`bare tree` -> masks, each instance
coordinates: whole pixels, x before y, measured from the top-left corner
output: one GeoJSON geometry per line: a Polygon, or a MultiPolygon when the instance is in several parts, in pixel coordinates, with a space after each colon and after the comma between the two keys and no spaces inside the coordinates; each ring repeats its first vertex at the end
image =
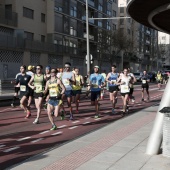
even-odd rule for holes
{"type": "Polygon", "coordinates": [[[120,53],[122,51],[130,53],[128,52],[131,52],[131,54],[134,50],[134,46],[133,42],[129,37],[122,33],[122,32],[120,29],[115,31],[104,30],[100,30],[98,34],[98,51],[99,53],[98,58],[99,64],[101,67],[103,60],[107,58],[111,65],[116,62],[116,58],[120,53]]]}

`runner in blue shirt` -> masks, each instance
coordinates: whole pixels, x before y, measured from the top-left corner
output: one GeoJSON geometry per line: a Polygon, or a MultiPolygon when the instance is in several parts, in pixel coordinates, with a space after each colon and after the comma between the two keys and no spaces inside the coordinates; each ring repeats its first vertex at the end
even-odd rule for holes
{"type": "Polygon", "coordinates": [[[99,103],[101,88],[105,86],[105,82],[104,78],[101,74],[97,73],[99,72],[99,66],[94,66],[94,74],[91,74],[90,77],[91,94],[91,105],[95,105],[96,115],[95,113],[95,118],[98,118],[99,116],[99,105],[100,105],[99,103]]]}
{"type": "Polygon", "coordinates": [[[115,114],[115,106],[117,102],[117,98],[118,86],[116,83],[119,76],[119,73],[116,72],[116,65],[113,65],[111,68],[112,71],[109,73],[108,74],[106,78],[106,80],[108,83],[109,90],[110,96],[110,100],[112,104],[112,114],[115,114]]]}

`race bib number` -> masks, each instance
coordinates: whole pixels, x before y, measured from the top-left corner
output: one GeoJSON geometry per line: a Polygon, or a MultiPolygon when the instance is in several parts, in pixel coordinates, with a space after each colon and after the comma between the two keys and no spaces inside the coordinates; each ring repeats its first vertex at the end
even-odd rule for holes
{"type": "Polygon", "coordinates": [[[63,83],[66,87],[67,86],[71,84],[70,83],[69,80],[65,79],[64,78],[63,83]]]}
{"type": "Polygon", "coordinates": [[[41,92],[42,90],[42,85],[38,85],[34,86],[36,87],[36,92],[41,92]]]}
{"type": "Polygon", "coordinates": [[[50,89],[49,91],[50,97],[57,97],[58,95],[57,91],[54,89],[50,89]]]}
{"type": "Polygon", "coordinates": [[[111,80],[111,84],[115,84],[116,82],[116,80],[111,80]]]}
{"type": "Polygon", "coordinates": [[[121,85],[121,91],[122,93],[126,93],[129,92],[129,86],[125,85],[121,85]]]}
{"type": "Polygon", "coordinates": [[[145,84],[146,84],[146,80],[142,80],[142,83],[145,84]]]}
{"type": "Polygon", "coordinates": [[[20,91],[25,92],[26,90],[26,86],[25,85],[21,85],[20,87],[20,91]]]}
{"type": "Polygon", "coordinates": [[[76,80],[76,85],[79,86],[80,86],[80,81],[76,80]]]}

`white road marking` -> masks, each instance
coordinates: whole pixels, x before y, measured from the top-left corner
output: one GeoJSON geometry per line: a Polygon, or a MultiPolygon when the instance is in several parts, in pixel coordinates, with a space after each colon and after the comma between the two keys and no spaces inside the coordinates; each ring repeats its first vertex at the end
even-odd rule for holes
{"type": "Polygon", "coordinates": [[[45,131],[44,131],[38,134],[44,134],[49,132],[49,130],[45,131]]]}
{"type": "Polygon", "coordinates": [[[88,118],[84,118],[86,119],[90,119],[90,117],[86,117],[88,118]]]}
{"type": "Polygon", "coordinates": [[[82,124],[86,125],[84,124],[89,124],[91,122],[86,122],[82,124]]]}
{"type": "Polygon", "coordinates": [[[30,137],[26,137],[24,138],[19,139],[16,141],[21,141],[26,140],[32,138],[30,137]]]}
{"type": "Polygon", "coordinates": [[[35,143],[40,141],[44,139],[45,138],[41,138],[31,141],[31,143],[35,143]]]}
{"type": "Polygon", "coordinates": [[[58,128],[63,128],[67,126],[68,125],[64,125],[57,127],[58,128]]]}
{"type": "Polygon", "coordinates": [[[3,151],[4,152],[9,152],[17,149],[21,147],[16,146],[16,147],[11,148],[3,151]]]}
{"type": "Polygon", "coordinates": [[[68,128],[69,129],[74,129],[78,127],[79,126],[75,126],[68,128]]]}
{"type": "Polygon", "coordinates": [[[60,131],[61,132],[57,132],[50,135],[58,135],[63,133],[60,131]]]}
{"type": "Polygon", "coordinates": [[[102,118],[95,118],[97,119],[93,119],[96,120],[100,120],[102,118]]]}
{"type": "Polygon", "coordinates": [[[74,123],[72,124],[77,123],[81,121],[76,121],[71,123],[74,123]]]}
{"type": "Polygon", "coordinates": [[[9,110],[18,110],[21,111],[17,108],[13,109],[15,108],[7,108],[5,109],[0,111],[1,112],[3,112],[9,110]]]}
{"type": "Polygon", "coordinates": [[[5,146],[7,145],[0,145],[0,149],[1,148],[5,146]]]}

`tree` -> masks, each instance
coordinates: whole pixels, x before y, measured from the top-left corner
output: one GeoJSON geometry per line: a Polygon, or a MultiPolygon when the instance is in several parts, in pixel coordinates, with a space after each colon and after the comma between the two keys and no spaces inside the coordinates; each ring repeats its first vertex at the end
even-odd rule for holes
{"type": "Polygon", "coordinates": [[[121,29],[115,31],[103,30],[99,30],[98,35],[98,50],[99,54],[98,56],[99,66],[101,66],[103,61],[107,56],[107,59],[110,63],[111,65],[115,63],[116,61],[117,56],[121,54],[120,53],[121,51],[128,52],[132,52],[134,49],[133,41],[127,36],[120,30],[121,29]]]}

